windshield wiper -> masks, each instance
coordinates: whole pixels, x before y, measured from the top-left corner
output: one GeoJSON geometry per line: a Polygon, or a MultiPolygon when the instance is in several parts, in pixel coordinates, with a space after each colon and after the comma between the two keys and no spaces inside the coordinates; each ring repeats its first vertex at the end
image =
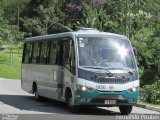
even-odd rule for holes
{"type": "Polygon", "coordinates": [[[126,68],[109,68],[106,70],[114,70],[119,69],[120,70],[124,70],[129,71],[127,72],[131,75],[133,75],[133,72],[126,68]]]}
{"type": "Polygon", "coordinates": [[[105,70],[106,71],[108,76],[113,76],[113,75],[108,69],[100,67],[87,66],[83,67],[84,68],[89,68],[96,69],[105,70]]]}

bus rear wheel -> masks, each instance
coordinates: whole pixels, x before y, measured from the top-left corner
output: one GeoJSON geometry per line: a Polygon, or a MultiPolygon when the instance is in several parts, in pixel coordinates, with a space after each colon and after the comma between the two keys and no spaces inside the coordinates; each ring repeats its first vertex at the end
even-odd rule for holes
{"type": "Polygon", "coordinates": [[[119,106],[119,109],[122,115],[127,115],[131,113],[133,106],[119,106]]]}
{"type": "Polygon", "coordinates": [[[36,84],[34,87],[34,94],[35,100],[39,102],[39,100],[40,102],[42,98],[41,97],[40,95],[39,97],[37,86],[36,84]]]}

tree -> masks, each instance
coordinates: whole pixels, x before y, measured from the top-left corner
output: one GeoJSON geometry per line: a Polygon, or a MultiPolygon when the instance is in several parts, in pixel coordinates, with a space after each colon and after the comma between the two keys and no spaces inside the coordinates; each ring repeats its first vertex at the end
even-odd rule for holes
{"type": "Polygon", "coordinates": [[[21,39],[22,41],[24,35],[23,33],[19,31],[19,29],[17,25],[10,25],[8,20],[5,19],[5,17],[3,17],[5,13],[3,7],[3,5],[0,10],[0,32],[1,40],[0,44],[3,44],[8,45],[8,46],[10,50],[10,61],[12,65],[13,59],[13,52],[14,46],[20,42],[21,42],[21,39]]]}

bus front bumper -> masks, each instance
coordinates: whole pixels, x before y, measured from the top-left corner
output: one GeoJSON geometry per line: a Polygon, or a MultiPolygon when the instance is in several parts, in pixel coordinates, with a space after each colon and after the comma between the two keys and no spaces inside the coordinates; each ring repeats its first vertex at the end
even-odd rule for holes
{"type": "Polygon", "coordinates": [[[114,106],[129,105],[133,105],[137,103],[139,94],[139,91],[132,92],[126,91],[128,90],[117,92],[118,91],[114,92],[102,92],[97,90],[90,92],[85,91],[77,90],[75,96],[75,101],[74,99],[75,105],[83,105],[100,106],[114,106]],[[107,101],[115,101],[112,105],[112,102],[105,102],[107,101]]]}

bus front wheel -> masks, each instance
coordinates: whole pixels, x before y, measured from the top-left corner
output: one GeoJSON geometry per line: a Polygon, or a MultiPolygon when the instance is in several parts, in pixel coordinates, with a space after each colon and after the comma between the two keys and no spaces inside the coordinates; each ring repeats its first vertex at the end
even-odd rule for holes
{"type": "Polygon", "coordinates": [[[119,109],[122,115],[127,115],[131,113],[133,106],[119,106],[119,109]]]}
{"type": "Polygon", "coordinates": [[[77,112],[78,108],[78,107],[73,104],[73,97],[71,92],[69,92],[67,96],[67,100],[66,100],[68,105],[69,111],[74,113],[77,112]]]}

